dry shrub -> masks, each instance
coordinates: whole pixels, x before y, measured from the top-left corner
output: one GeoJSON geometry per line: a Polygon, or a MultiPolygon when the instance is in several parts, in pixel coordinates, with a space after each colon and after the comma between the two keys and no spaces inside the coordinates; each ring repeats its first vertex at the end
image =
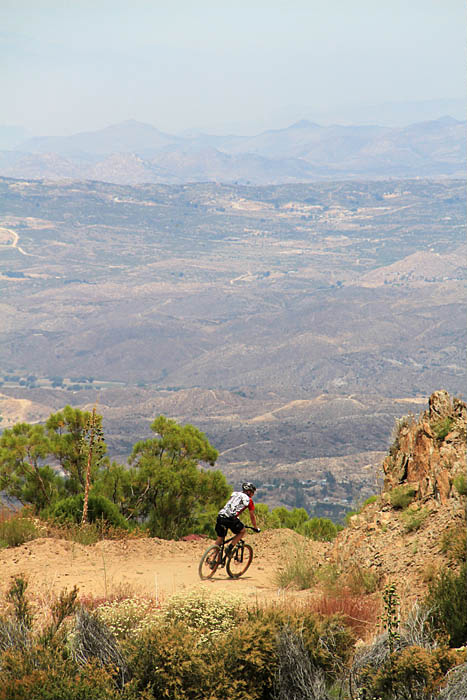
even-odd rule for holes
{"type": "Polygon", "coordinates": [[[30,630],[22,623],[13,617],[0,617],[0,653],[10,649],[13,650],[24,650],[30,647],[31,643],[31,639],[30,630]]]}
{"type": "MultiPolygon", "coordinates": [[[[310,607],[308,601],[304,603],[286,603],[271,605],[247,611],[247,618],[244,623],[236,628],[233,633],[244,637],[246,630],[257,629],[256,635],[261,636],[261,629],[269,630],[267,635],[274,634],[276,639],[281,630],[289,628],[301,636],[313,669],[322,673],[328,684],[339,678],[353,651],[354,645],[354,638],[352,632],[344,623],[341,616],[322,617],[316,614],[310,607]]],[[[276,657],[272,660],[276,665],[278,661],[276,657]]],[[[272,665],[269,671],[273,671],[272,665]]]]}
{"type": "Polygon", "coordinates": [[[69,639],[73,660],[82,666],[94,662],[103,667],[108,667],[115,670],[118,674],[121,684],[123,684],[128,670],[126,661],[113,634],[103,622],[95,615],[82,608],[76,613],[75,628],[69,639]]]}
{"type": "Polygon", "coordinates": [[[281,565],[274,573],[274,581],[279,588],[289,588],[293,587],[302,590],[308,589],[312,587],[316,580],[316,573],[317,565],[316,558],[307,549],[302,546],[296,545],[294,549],[288,551],[281,565]]]}
{"type": "Polygon", "coordinates": [[[354,594],[349,588],[343,588],[334,594],[328,594],[324,593],[318,598],[310,600],[310,610],[322,617],[330,617],[336,615],[341,616],[345,625],[351,628],[356,635],[362,637],[366,636],[375,627],[380,609],[380,603],[375,599],[367,595],[354,594]]]}
{"type": "Polygon", "coordinates": [[[446,683],[438,695],[438,700],[459,700],[467,697],[467,663],[466,662],[454,667],[448,672],[445,678],[446,683]]]}
{"type": "Polygon", "coordinates": [[[381,576],[376,572],[370,568],[365,568],[358,564],[353,564],[341,577],[341,581],[344,587],[348,587],[352,593],[356,595],[363,594],[368,594],[376,592],[379,588],[381,583],[381,576]]]}
{"type": "Polygon", "coordinates": [[[433,562],[429,561],[424,566],[421,573],[421,578],[424,583],[429,583],[436,579],[439,574],[439,569],[438,565],[433,562]]]}
{"type": "Polygon", "coordinates": [[[90,611],[97,609],[100,606],[117,602],[121,602],[128,599],[139,598],[146,600],[150,600],[156,605],[160,605],[160,601],[149,597],[143,593],[141,593],[130,584],[119,584],[109,589],[106,595],[100,596],[96,596],[92,594],[82,594],[79,599],[80,606],[90,611]]]}
{"type": "Polygon", "coordinates": [[[282,628],[277,637],[278,668],[275,683],[275,700],[317,700],[317,698],[326,697],[326,686],[323,672],[319,669],[313,669],[304,642],[302,635],[287,625],[282,628]]]}
{"type": "Polygon", "coordinates": [[[465,522],[457,522],[448,528],[442,533],[440,543],[441,551],[445,554],[452,560],[458,562],[466,562],[466,541],[465,522]]]}
{"type": "Polygon", "coordinates": [[[428,516],[429,514],[429,509],[425,507],[417,508],[416,509],[408,508],[402,511],[400,515],[400,519],[403,524],[404,532],[409,533],[414,531],[418,531],[428,516]]]}

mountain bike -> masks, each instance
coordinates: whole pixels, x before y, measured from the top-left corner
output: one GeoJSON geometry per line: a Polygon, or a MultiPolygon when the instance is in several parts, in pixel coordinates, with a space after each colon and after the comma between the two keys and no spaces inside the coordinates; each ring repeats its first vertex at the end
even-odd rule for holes
{"type": "MultiPolygon", "coordinates": [[[[225,546],[234,539],[235,535],[227,540],[224,539],[221,545],[213,544],[204,553],[200,561],[198,569],[199,575],[202,580],[211,579],[218,568],[226,567],[226,571],[231,578],[236,579],[245,573],[251,564],[253,557],[253,551],[252,547],[241,539],[234,548],[230,554],[225,546]]],[[[250,526],[244,526],[248,529],[254,530],[256,529],[250,526]]]]}

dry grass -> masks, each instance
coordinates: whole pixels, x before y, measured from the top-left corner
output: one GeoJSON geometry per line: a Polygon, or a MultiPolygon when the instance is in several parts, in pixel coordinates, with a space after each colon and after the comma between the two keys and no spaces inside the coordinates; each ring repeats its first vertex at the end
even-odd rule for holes
{"type": "Polygon", "coordinates": [[[375,631],[381,607],[380,601],[368,595],[355,594],[348,588],[343,588],[339,590],[341,591],[330,594],[323,593],[319,596],[310,600],[309,604],[311,611],[322,617],[327,617],[335,615],[341,615],[346,625],[350,627],[356,635],[362,638],[366,638],[375,631]]]}
{"type": "Polygon", "coordinates": [[[130,531],[110,525],[104,521],[97,521],[83,526],[73,523],[57,523],[50,521],[40,521],[42,528],[41,537],[62,539],[84,545],[94,544],[103,540],[130,540],[146,538],[147,532],[137,529],[130,531]]]}
{"type": "Polygon", "coordinates": [[[101,596],[90,594],[81,595],[79,598],[80,605],[90,611],[94,610],[102,605],[121,602],[132,599],[140,599],[146,601],[151,601],[156,607],[161,605],[160,595],[157,599],[140,590],[129,584],[117,584],[119,585],[110,586],[107,595],[101,596]]]}

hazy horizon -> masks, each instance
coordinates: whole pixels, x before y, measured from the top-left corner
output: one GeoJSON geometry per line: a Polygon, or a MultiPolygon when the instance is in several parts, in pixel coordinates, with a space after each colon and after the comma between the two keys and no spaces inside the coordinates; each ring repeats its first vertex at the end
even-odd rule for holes
{"type": "Polygon", "coordinates": [[[29,135],[62,135],[97,130],[132,118],[172,134],[189,130],[245,134],[286,127],[301,119],[327,123],[384,123],[397,125],[449,114],[460,119],[465,101],[465,9],[462,0],[415,0],[407,4],[401,0],[376,5],[368,0],[356,0],[350,7],[341,0],[241,1],[231,6],[203,0],[195,5],[185,0],[172,5],[136,0],[131,4],[116,0],[84,0],[68,7],[58,0],[3,0],[0,11],[3,68],[0,79],[3,98],[2,124],[25,128],[29,135]],[[437,111],[436,103],[450,108],[437,111]]]}

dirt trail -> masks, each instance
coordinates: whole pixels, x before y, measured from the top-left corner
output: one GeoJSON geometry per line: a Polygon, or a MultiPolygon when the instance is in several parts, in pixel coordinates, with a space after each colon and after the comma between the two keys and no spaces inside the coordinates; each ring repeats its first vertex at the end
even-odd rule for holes
{"type": "MultiPolygon", "coordinates": [[[[65,540],[45,538],[34,540],[19,547],[0,551],[0,592],[5,592],[12,577],[21,573],[28,578],[30,593],[44,595],[50,592],[58,593],[65,588],[69,590],[76,584],[81,594],[103,597],[122,589],[131,589],[137,594],[148,594],[162,600],[177,592],[194,589],[205,589],[209,591],[230,591],[252,600],[277,598],[284,595],[274,581],[274,573],[285,554],[294,544],[303,547],[303,538],[288,530],[261,533],[247,539],[254,549],[254,559],[252,565],[243,577],[237,580],[230,579],[224,569],[216,572],[212,580],[200,581],[198,574],[198,563],[203,552],[211,544],[211,540],[179,542],[149,539],[118,541],[103,541],[94,545],[84,546],[65,540]]],[[[317,558],[322,558],[329,545],[322,543],[309,543],[317,558]]]]}

